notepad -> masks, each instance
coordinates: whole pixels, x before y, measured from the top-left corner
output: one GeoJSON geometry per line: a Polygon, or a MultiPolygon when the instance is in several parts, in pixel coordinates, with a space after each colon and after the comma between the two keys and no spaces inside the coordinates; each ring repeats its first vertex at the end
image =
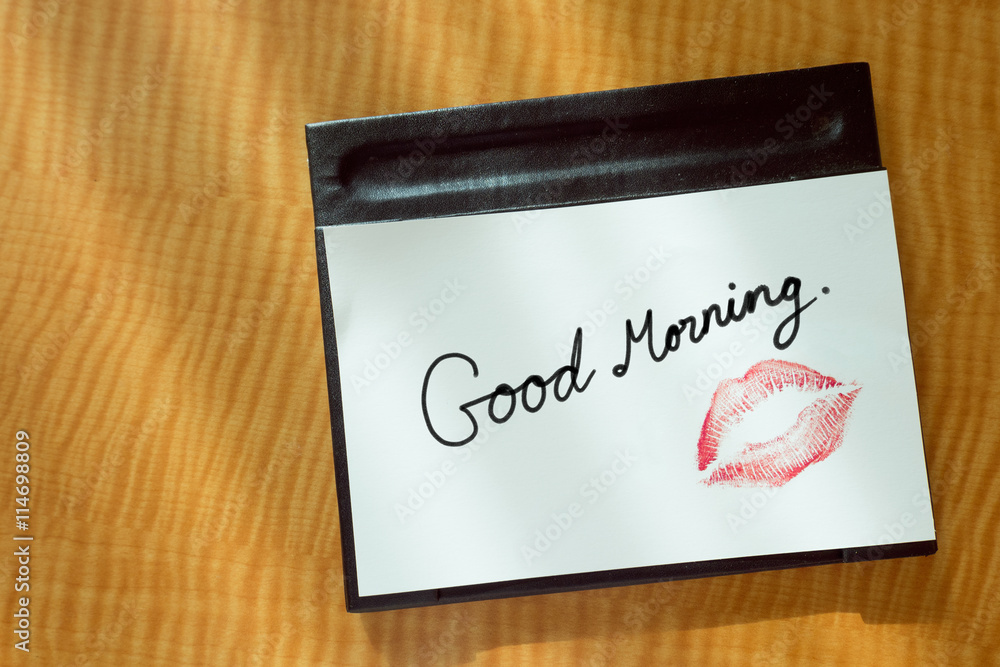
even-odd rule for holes
{"type": "Polygon", "coordinates": [[[888,177],[879,161],[866,65],[853,65],[320,124],[308,127],[333,434],[348,610],[360,611],[848,561],[934,553],[936,541],[912,369],[892,359],[908,335],[888,177]]]}

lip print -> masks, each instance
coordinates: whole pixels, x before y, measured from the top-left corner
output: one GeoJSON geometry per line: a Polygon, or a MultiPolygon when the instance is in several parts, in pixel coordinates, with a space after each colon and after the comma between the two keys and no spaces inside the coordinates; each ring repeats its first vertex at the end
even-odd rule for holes
{"type": "Polygon", "coordinates": [[[697,448],[698,469],[703,472],[716,462],[720,443],[734,427],[748,417],[762,401],[783,391],[795,390],[819,396],[799,413],[794,423],[782,434],[765,442],[746,442],[735,456],[719,462],[703,483],[707,485],[719,484],[733,486],[782,486],[811,465],[823,460],[840,447],[855,398],[862,388],[855,383],[847,385],[803,365],[780,360],[766,360],[753,365],[742,378],[722,380],[714,394],[703,424],[697,448]]]}

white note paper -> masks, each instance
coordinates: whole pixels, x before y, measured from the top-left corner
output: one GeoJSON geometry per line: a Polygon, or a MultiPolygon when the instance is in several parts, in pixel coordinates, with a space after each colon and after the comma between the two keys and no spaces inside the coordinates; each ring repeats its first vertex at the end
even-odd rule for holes
{"type": "Polygon", "coordinates": [[[886,171],[547,210],[322,228],[335,319],[359,594],[364,596],[623,568],[931,540],[934,533],[886,171]]]}

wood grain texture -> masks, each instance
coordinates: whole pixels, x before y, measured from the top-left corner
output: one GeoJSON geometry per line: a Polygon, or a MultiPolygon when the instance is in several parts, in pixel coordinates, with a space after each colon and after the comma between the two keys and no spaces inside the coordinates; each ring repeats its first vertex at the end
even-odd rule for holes
{"type": "MultiPolygon", "coordinates": [[[[6,1],[0,10],[0,443],[0,470],[12,469],[15,431],[28,430],[32,446],[31,655],[13,650],[14,557],[0,555],[1,664],[145,665],[202,664],[785,664],[997,664],[1000,649],[1000,390],[998,281],[1000,161],[995,134],[1000,103],[1000,24],[995,1],[850,0],[834,3],[707,0],[664,3],[623,0],[346,1],[323,3],[216,0],[120,3],[91,0],[6,1]],[[871,62],[883,154],[893,186],[898,240],[913,346],[940,548],[934,557],[836,566],[361,615],[345,613],[303,124],[322,120],[856,61],[871,62]]],[[[13,473],[3,472],[0,498],[13,535],[13,473]]]]}

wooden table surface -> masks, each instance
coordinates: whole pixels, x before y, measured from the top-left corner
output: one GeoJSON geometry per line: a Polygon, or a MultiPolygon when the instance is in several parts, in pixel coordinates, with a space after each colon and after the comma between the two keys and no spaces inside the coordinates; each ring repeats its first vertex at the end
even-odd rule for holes
{"type": "Polygon", "coordinates": [[[561,0],[266,2],[262,0],[214,0],[131,3],[90,0],[7,0],[0,11],[0,365],[0,490],[9,539],[16,535],[14,457],[18,429],[30,439],[30,654],[14,648],[17,563],[11,546],[0,559],[1,664],[322,664],[586,664],[1000,664],[1000,390],[998,282],[1000,163],[995,132],[1000,108],[1000,21],[994,0],[812,2],[561,0]],[[333,119],[858,61],[871,63],[883,159],[889,170],[911,331],[925,333],[912,344],[940,549],[933,557],[834,566],[359,615],[345,613],[304,124],[333,119]]]}

